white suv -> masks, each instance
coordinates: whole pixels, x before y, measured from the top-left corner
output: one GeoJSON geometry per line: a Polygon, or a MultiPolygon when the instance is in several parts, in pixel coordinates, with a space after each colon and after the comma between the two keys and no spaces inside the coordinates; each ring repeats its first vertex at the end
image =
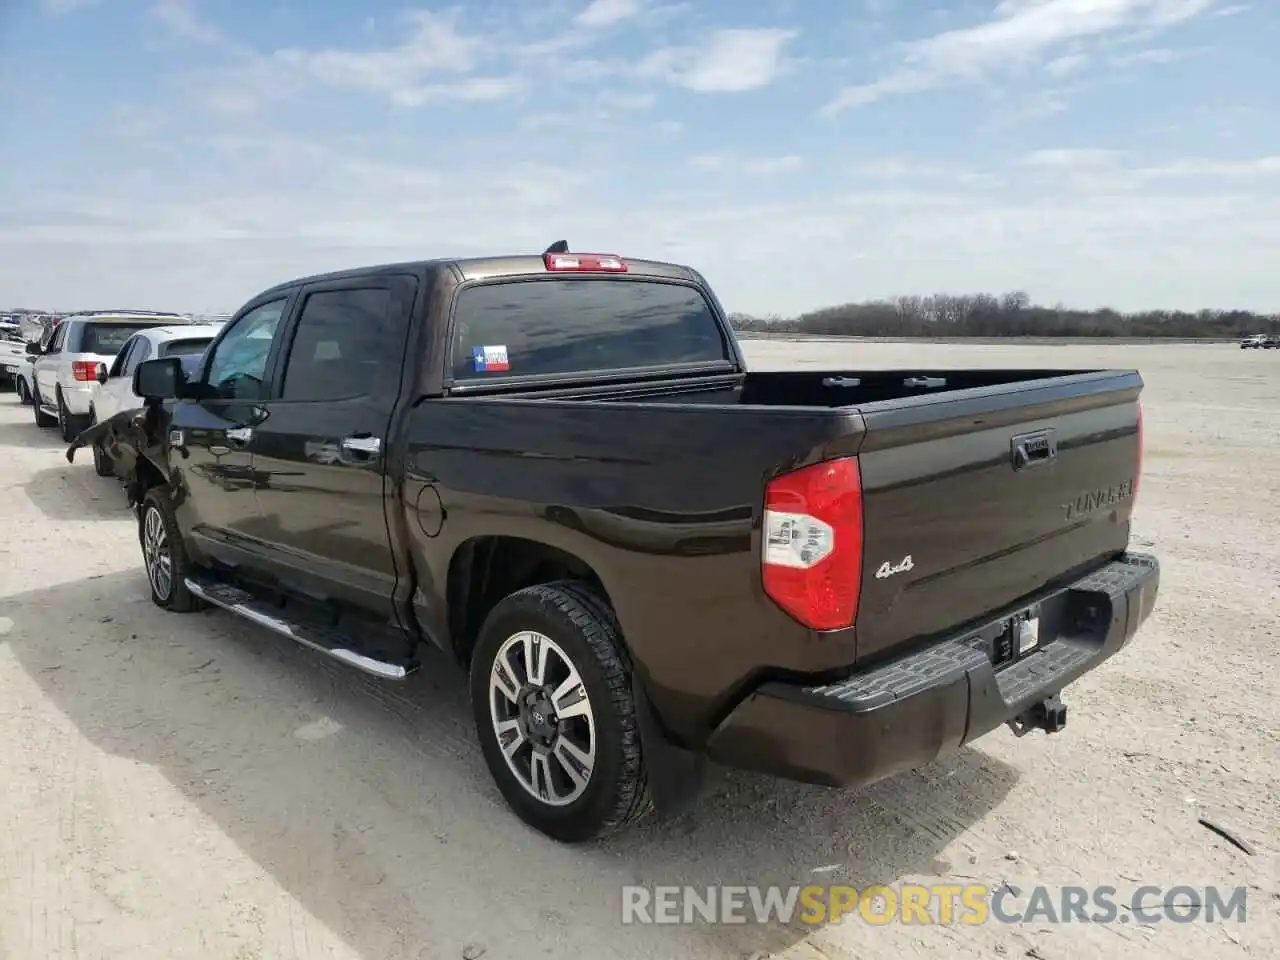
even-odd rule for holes
{"type": "Polygon", "coordinates": [[[68,442],[88,426],[93,389],[99,364],[111,365],[123,344],[138,330],[148,327],[176,325],[188,322],[181,315],[140,311],[103,311],[68,316],[59,323],[48,345],[41,350],[37,347],[27,347],[38,352],[34,360],[33,408],[36,425],[43,427],[58,426],[63,439],[68,442]]]}

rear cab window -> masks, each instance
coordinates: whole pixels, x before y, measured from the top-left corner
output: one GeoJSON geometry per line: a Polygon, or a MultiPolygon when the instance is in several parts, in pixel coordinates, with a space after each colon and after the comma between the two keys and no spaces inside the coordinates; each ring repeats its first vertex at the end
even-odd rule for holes
{"type": "Polygon", "coordinates": [[[212,341],[212,338],[176,339],[162,343],[160,347],[160,357],[200,355],[212,341]]]}
{"type": "Polygon", "coordinates": [[[714,364],[731,360],[718,320],[704,294],[696,286],[660,280],[613,277],[560,277],[549,279],[509,279],[463,287],[455,298],[450,369],[455,382],[473,384],[517,378],[595,375],[683,365],[714,364]]]}

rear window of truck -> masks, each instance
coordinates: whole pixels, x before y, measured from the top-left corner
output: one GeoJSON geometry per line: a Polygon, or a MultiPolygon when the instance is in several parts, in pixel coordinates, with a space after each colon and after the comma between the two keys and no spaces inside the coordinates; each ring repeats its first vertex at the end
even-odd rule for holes
{"type": "Polygon", "coordinates": [[[727,360],[727,350],[719,326],[706,298],[695,287],[667,282],[612,278],[557,279],[492,282],[463,289],[458,296],[454,312],[452,371],[456,380],[478,381],[528,376],[580,374],[694,363],[711,363],[727,360]]]}

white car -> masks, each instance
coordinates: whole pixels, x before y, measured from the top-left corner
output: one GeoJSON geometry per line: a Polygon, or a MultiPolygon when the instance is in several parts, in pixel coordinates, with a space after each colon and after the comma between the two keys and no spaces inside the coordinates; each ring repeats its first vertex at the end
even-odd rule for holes
{"type": "Polygon", "coordinates": [[[34,418],[37,425],[43,427],[58,426],[63,439],[69,442],[90,423],[93,385],[99,364],[110,365],[126,342],[133,334],[144,328],[184,324],[181,315],[135,311],[102,311],[68,316],[58,323],[52,337],[44,347],[28,345],[27,351],[35,356],[33,399],[34,418]]]}
{"type": "Polygon", "coordinates": [[[25,402],[22,392],[20,376],[22,368],[26,365],[25,342],[20,324],[8,321],[0,321],[0,382],[9,383],[18,391],[20,399],[25,402]]]}
{"type": "Polygon", "coordinates": [[[14,376],[14,385],[19,401],[22,405],[31,405],[34,382],[34,366],[32,357],[24,355],[16,361],[16,372],[14,376]]]}
{"type": "MultiPolygon", "coordinates": [[[[223,323],[211,324],[187,324],[146,328],[135,333],[127,340],[111,363],[98,365],[91,388],[90,423],[102,422],[123,411],[143,407],[143,399],[134,393],[132,387],[133,373],[139,363],[151,359],[175,356],[200,356],[222,329],[223,323]]],[[[95,467],[101,475],[111,475],[110,464],[102,458],[101,451],[94,447],[95,467]]]]}

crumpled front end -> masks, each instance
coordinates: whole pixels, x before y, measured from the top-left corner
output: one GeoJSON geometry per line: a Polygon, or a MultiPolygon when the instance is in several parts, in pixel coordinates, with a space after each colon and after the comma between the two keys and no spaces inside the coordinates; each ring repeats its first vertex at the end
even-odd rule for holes
{"type": "Polygon", "coordinates": [[[147,488],[167,479],[168,471],[165,454],[165,437],[164,424],[168,419],[157,404],[122,411],[105,421],[93,425],[76,436],[66,450],[65,457],[72,464],[79,448],[95,448],[109,460],[114,475],[120,479],[126,488],[131,506],[140,502],[147,488]]]}

